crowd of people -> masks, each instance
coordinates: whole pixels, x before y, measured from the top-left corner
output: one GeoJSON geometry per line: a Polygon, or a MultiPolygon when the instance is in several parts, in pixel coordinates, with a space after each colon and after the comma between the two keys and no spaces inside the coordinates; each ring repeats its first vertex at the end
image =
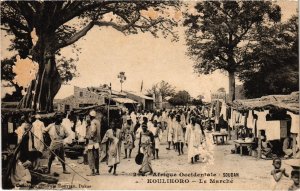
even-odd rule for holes
{"type": "MultiPolygon", "coordinates": [[[[184,147],[186,146],[188,162],[195,163],[198,161],[206,161],[209,157],[209,138],[206,133],[212,130],[212,125],[204,114],[205,108],[186,108],[168,110],[144,111],[139,112],[133,111],[121,111],[121,118],[112,118],[109,122],[107,130],[103,128],[102,115],[93,110],[90,111],[88,115],[76,115],[70,111],[68,114],[56,114],[51,120],[46,122],[39,113],[33,116],[25,115],[21,118],[21,124],[15,131],[21,148],[16,160],[27,165],[29,161],[32,169],[38,169],[40,164],[39,162],[45,150],[49,150],[47,170],[44,172],[50,175],[52,163],[55,157],[62,163],[63,173],[69,174],[66,168],[65,155],[65,147],[74,143],[84,146],[84,155],[91,171],[87,176],[93,176],[100,175],[99,167],[101,161],[106,161],[108,167],[108,172],[117,175],[117,167],[121,160],[121,149],[124,149],[125,157],[122,159],[131,158],[135,148],[139,148],[134,155],[141,157],[141,166],[138,173],[141,175],[152,174],[153,170],[151,164],[151,160],[159,159],[159,152],[162,146],[161,143],[163,140],[167,141],[167,150],[173,149],[180,155],[184,155],[184,147]],[[50,140],[50,144],[47,144],[46,136],[50,140]]],[[[14,170],[12,175],[14,178],[16,173],[14,170]]],[[[15,185],[19,180],[15,180],[15,185]]]]}
{"type": "Polygon", "coordinates": [[[138,112],[132,111],[131,113],[127,112],[122,116],[123,122],[122,131],[125,137],[124,139],[125,158],[127,158],[127,151],[129,148],[129,157],[131,157],[132,148],[134,148],[135,139],[136,141],[137,139],[139,146],[138,152],[142,152],[144,157],[143,162],[138,173],[144,175],[148,173],[152,175],[153,171],[151,165],[151,159],[159,159],[159,151],[161,148],[161,141],[166,141],[168,145],[166,149],[169,150],[174,149],[175,152],[178,152],[178,155],[183,155],[185,145],[187,148],[187,161],[193,164],[199,161],[207,161],[211,156],[209,146],[211,143],[211,137],[206,134],[212,130],[213,126],[210,119],[205,115],[206,109],[205,107],[199,108],[192,108],[185,107],[170,110],[146,111],[138,112]]]}
{"type": "MultiPolygon", "coordinates": [[[[71,173],[66,168],[68,165],[65,160],[65,148],[76,143],[84,148],[83,156],[90,169],[90,173],[86,176],[95,176],[100,175],[100,163],[106,161],[108,168],[108,172],[117,175],[117,168],[122,160],[135,156],[135,162],[140,166],[138,174],[143,176],[153,174],[154,170],[151,164],[152,160],[160,160],[160,149],[172,150],[180,155],[186,155],[188,163],[193,164],[201,162],[213,162],[212,145],[213,145],[212,132],[215,127],[214,120],[209,117],[209,109],[203,106],[201,107],[185,107],[168,110],[165,109],[153,111],[120,111],[120,115],[105,120],[106,116],[94,110],[89,111],[88,114],[74,114],[72,111],[67,114],[55,114],[55,116],[49,119],[43,119],[40,114],[32,115],[25,115],[20,119],[21,124],[15,131],[18,138],[19,151],[15,160],[15,165],[10,174],[10,178],[13,185],[30,185],[30,174],[28,169],[34,170],[39,169],[41,158],[45,156],[45,151],[49,151],[47,157],[48,157],[47,170],[43,173],[50,174],[53,160],[56,158],[61,162],[63,173],[67,174],[71,173]],[[124,158],[120,158],[124,152],[124,158]],[[167,148],[162,148],[164,144],[167,148]]],[[[247,138],[253,136],[243,127],[237,130],[238,138],[247,138]]],[[[285,170],[277,170],[281,167],[276,167],[272,174],[276,182],[278,173],[286,176],[285,170]]],[[[262,147],[267,148],[262,139],[262,147]]]]}

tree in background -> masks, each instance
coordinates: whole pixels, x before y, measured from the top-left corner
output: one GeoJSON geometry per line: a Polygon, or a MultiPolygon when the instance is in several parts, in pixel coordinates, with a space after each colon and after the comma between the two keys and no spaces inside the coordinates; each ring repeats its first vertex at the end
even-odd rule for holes
{"type": "Polygon", "coordinates": [[[267,31],[263,31],[259,45],[252,53],[257,57],[255,62],[249,62],[250,67],[241,74],[241,78],[244,82],[245,93],[248,98],[254,98],[272,94],[288,94],[294,91],[299,91],[299,60],[298,45],[299,41],[298,32],[298,16],[292,16],[288,21],[277,25],[267,31]]]}
{"type": "Polygon", "coordinates": [[[151,95],[154,94],[157,98],[160,94],[161,95],[163,100],[167,97],[170,96],[174,96],[175,94],[175,87],[170,84],[167,82],[162,80],[162,81],[153,85],[152,88],[147,90],[147,93],[151,95]]]}
{"type": "Polygon", "coordinates": [[[259,31],[264,30],[264,28],[272,26],[276,22],[280,21],[281,17],[281,10],[279,6],[266,1],[205,1],[197,3],[195,7],[197,13],[191,13],[186,15],[186,19],[183,25],[187,26],[186,37],[188,48],[188,55],[195,61],[194,68],[199,74],[208,74],[218,69],[228,72],[229,80],[229,101],[233,101],[235,98],[235,77],[239,75],[244,68],[248,68],[247,63],[253,55],[252,52],[257,46],[257,42],[259,39],[259,31]]]}
{"type": "Polygon", "coordinates": [[[201,101],[205,98],[204,97],[203,95],[198,95],[197,98],[193,98],[191,101],[192,104],[196,106],[202,105],[203,103],[203,101],[201,101]]]}
{"type": "Polygon", "coordinates": [[[33,79],[19,105],[19,108],[33,108],[34,110],[48,112],[53,110],[53,100],[61,86],[62,80],[59,74],[56,57],[64,47],[71,46],[76,42],[87,34],[94,26],[102,27],[111,27],[125,34],[136,34],[139,32],[149,32],[156,37],[160,34],[164,36],[170,34],[176,38],[176,34],[172,30],[177,24],[176,20],[166,13],[164,11],[171,7],[177,9],[180,4],[176,1],[131,1],[124,3],[117,1],[7,1],[1,3],[1,20],[2,30],[13,36],[10,50],[16,50],[21,58],[30,58],[34,62],[38,64],[38,70],[35,81],[33,79]],[[150,9],[156,14],[146,14],[150,9]]]}
{"type": "Polygon", "coordinates": [[[190,94],[187,91],[183,90],[184,91],[180,91],[176,93],[173,97],[168,100],[169,103],[175,106],[180,105],[186,105],[190,102],[191,98],[190,94]]]}
{"type": "Polygon", "coordinates": [[[126,80],[125,72],[120,72],[117,77],[120,79],[121,89],[121,93],[122,91],[122,85],[126,80]]]}
{"type": "Polygon", "coordinates": [[[6,93],[4,97],[3,96],[2,101],[11,101],[16,102],[21,100],[23,96],[22,93],[23,88],[21,87],[13,81],[14,78],[16,74],[13,72],[13,68],[15,61],[15,57],[8,59],[7,58],[1,61],[1,81],[3,85],[4,83],[6,84],[2,86],[5,87],[0,91],[4,91],[4,88],[14,88],[14,90],[11,95],[6,93]],[[5,83],[6,82],[8,83],[5,83]]]}

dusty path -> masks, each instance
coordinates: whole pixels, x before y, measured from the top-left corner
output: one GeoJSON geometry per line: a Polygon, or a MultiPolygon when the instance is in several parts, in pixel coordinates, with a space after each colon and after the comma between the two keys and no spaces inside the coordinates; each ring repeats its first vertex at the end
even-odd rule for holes
{"type": "MultiPolygon", "coordinates": [[[[230,154],[230,151],[234,146],[230,140],[229,145],[211,146],[212,156],[209,162],[203,162],[191,165],[187,161],[186,146],[184,155],[180,156],[173,150],[166,150],[166,142],[162,141],[160,152],[160,159],[156,160],[152,160],[152,167],[156,173],[167,173],[176,174],[176,177],[158,176],[135,176],[135,173],[138,172],[139,166],[135,164],[134,158],[137,149],[134,150],[131,159],[122,159],[120,164],[117,169],[118,177],[108,173],[108,168],[105,163],[101,163],[100,172],[100,176],[89,177],[85,175],[90,172],[87,165],[78,164],[76,160],[67,160],[68,164],[75,167],[74,169],[87,178],[91,181],[85,181],[77,175],[74,176],[73,185],[77,189],[125,189],[129,190],[134,189],[217,189],[227,189],[268,190],[272,189],[271,180],[272,160],[259,160],[250,156],[241,156],[237,154],[230,154]],[[207,174],[216,176],[191,177],[187,177],[190,173],[207,174]],[[215,181],[220,180],[230,183],[212,183],[210,180],[215,181]],[[180,183],[166,183],[171,181],[183,181],[180,183]],[[230,177],[224,177],[223,173],[231,173],[226,175],[230,177]],[[148,183],[156,181],[160,183],[148,183]]],[[[71,183],[73,176],[60,174],[60,182],[71,183]]],[[[287,188],[293,183],[289,178],[284,178],[282,184],[287,188]]],[[[61,173],[61,166],[58,164],[53,166],[53,171],[61,173]]],[[[282,165],[290,175],[291,169],[283,160],[282,165]]]]}

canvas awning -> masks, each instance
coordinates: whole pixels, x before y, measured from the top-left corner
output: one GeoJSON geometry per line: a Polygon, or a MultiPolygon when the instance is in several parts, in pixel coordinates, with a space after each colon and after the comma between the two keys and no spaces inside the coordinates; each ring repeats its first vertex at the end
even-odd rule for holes
{"type": "Polygon", "coordinates": [[[264,96],[260,98],[241,100],[236,100],[232,103],[228,105],[232,106],[234,109],[241,110],[253,110],[266,109],[264,110],[271,109],[284,109],[296,114],[299,114],[299,92],[294,92],[288,95],[272,95],[264,96]]]}
{"type": "Polygon", "coordinates": [[[118,103],[124,104],[128,103],[126,104],[137,104],[137,102],[131,99],[127,98],[123,98],[117,97],[119,98],[112,98],[112,100],[118,103]]]}

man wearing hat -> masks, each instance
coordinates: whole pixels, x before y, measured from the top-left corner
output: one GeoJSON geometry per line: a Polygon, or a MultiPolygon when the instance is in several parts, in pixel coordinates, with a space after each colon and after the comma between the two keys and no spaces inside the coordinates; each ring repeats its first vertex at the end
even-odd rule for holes
{"type": "Polygon", "coordinates": [[[100,132],[100,121],[96,119],[96,112],[97,111],[93,110],[89,112],[90,117],[90,121],[91,121],[89,126],[87,129],[87,136],[86,134],[88,141],[88,149],[87,153],[88,157],[88,162],[90,167],[92,171],[90,175],[90,176],[99,175],[99,142],[101,141],[100,132]]]}

